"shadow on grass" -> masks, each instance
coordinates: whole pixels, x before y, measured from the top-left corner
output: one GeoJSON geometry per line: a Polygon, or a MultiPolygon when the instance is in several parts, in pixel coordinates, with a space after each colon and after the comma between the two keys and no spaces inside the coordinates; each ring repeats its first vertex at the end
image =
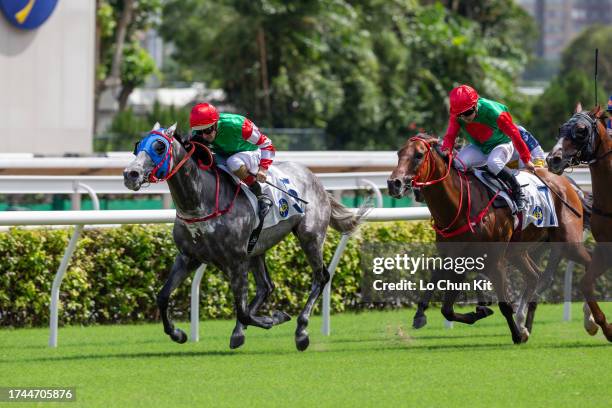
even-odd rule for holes
{"type": "MultiPolygon", "coordinates": [[[[387,344],[379,346],[358,348],[347,348],[333,349],[334,344],[351,342],[366,345],[374,340],[348,341],[339,340],[325,344],[331,348],[326,350],[311,350],[304,353],[331,354],[368,351],[373,352],[403,351],[410,352],[434,351],[457,352],[463,352],[467,349],[472,351],[507,350],[523,347],[529,350],[546,349],[590,349],[610,347],[609,343],[595,343],[591,344],[579,343],[557,344],[544,343],[544,344],[515,345],[511,343],[505,344],[474,344],[470,343],[439,345],[417,345],[410,341],[395,339],[386,339],[387,344]]],[[[191,357],[210,357],[225,356],[229,357],[252,356],[272,356],[297,355],[301,353],[294,350],[286,350],[270,349],[268,350],[255,351],[242,350],[238,351],[226,350],[187,351],[122,353],[100,354],[87,354],[56,357],[41,357],[9,360],[5,362],[52,362],[89,360],[158,358],[191,357]]],[[[487,337],[498,337],[496,335],[487,337]]]]}

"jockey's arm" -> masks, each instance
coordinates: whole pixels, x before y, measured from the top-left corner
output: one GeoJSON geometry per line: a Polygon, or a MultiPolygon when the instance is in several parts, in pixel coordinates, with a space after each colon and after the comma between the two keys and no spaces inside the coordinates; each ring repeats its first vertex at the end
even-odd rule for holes
{"type": "Polygon", "coordinates": [[[523,140],[517,127],[513,122],[511,115],[507,112],[502,112],[499,116],[497,120],[497,124],[500,130],[511,139],[512,142],[517,151],[522,162],[526,164],[530,162],[531,158],[530,152],[527,146],[523,140]]]}
{"type": "Polygon", "coordinates": [[[259,165],[259,170],[257,176],[258,181],[265,181],[265,176],[274,159],[276,149],[268,137],[260,132],[257,126],[252,123],[249,119],[245,119],[245,123],[243,124],[242,135],[244,140],[259,147],[261,154],[261,159],[259,165]]]}
{"type": "Polygon", "coordinates": [[[456,116],[450,116],[449,121],[448,128],[443,140],[442,150],[447,150],[452,153],[454,147],[455,141],[460,129],[456,116]]]}

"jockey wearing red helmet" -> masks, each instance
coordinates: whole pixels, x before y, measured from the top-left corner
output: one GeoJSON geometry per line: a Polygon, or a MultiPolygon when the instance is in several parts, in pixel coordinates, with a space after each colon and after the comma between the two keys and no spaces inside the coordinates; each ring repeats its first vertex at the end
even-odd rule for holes
{"type": "Polygon", "coordinates": [[[250,120],[237,114],[219,113],[213,105],[206,103],[199,103],[192,108],[190,116],[191,138],[195,140],[200,139],[205,142],[211,144],[213,151],[227,158],[227,166],[235,175],[248,185],[258,199],[260,211],[259,216],[263,219],[272,205],[270,198],[262,192],[259,182],[265,182],[267,172],[274,159],[275,149],[270,139],[259,131],[258,127],[250,120]]]}
{"type": "Polygon", "coordinates": [[[449,93],[450,109],[450,116],[448,128],[442,146],[443,150],[452,150],[456,138],[460,132],[469,142],[456,156],[468,167],[486,163],[488,170],[509,184],[512,190],[513,197],[520,211],[523,209],[525,199],[520,186],[514,175],[506,166],[516,149],[525,168],[533,171],[535,167],[531,160],[530,152],[505,105],[479,96],[475,89],[467,85],[462,85],[455,88],[449,93]]]}

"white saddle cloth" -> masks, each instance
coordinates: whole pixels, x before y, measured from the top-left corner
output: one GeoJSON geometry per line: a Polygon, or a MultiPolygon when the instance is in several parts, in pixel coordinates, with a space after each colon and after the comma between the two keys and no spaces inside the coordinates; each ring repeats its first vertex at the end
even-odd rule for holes
{"type": "MultiPolygon", "coordinates": [[[[262,192],[268,195],[273,202],[273,206],[264,219],[263,229],[270,228],[291,217],[304,215],[303,203],[290,196],[300,197],[300,193],[291,181],[291,176],[282,172],[279,168],[272,165],[268,172],[267,181],[277,186],[291,194],[290,195],[261,182],[262,188],[262,192]]],[[[258,214],[258,205],[256,197],[246,184],[243,183],[228,169],[223,160],[217,157],[216,162],[218,167],[230,175],[236,183],[240,183],[242,190],[248,198],[254,212],[254,214],[258,214]]]]}
{"type": "Polygon", "coordinates": [[[550,190],[533,174],[526,172],[520,172],[516,177],[521,186],[528,184],[522,188],[527,200],[526,208],[523,212],[523,229],[532,224],[538,227],[556,227],[559,225],[553,200],[552,199],[550,190]]]}
{"type": "MultiPolygon", "coordinates": [[[[516,177],[521,186],[526,199],[525,209],[523,212],[523,219],[522,230],[532,224],[538,227],[558,227],[558,220],[555,209],[550,190],[533,174],[526,172],[519,172],[516,177]]],[[[473,174],[489,188],[494,191],[497,191],[497,187],[493,186],[483,175],[484,171],[475,169],[473,174]]],[[[505,200],[513,211],[516,207],[513,201],[505,191],[500,191],[499,195],[505,200]]]]}

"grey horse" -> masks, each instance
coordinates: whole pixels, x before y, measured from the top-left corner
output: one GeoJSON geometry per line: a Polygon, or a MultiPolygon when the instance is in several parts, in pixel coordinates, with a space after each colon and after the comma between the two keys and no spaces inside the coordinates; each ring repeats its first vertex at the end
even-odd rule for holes
{"type": "Polygon", "coordinates": [[[307,328],[311,312],[330,276],[324,263],[322,251],[328,225],[343,233],[351,233],[356,229],[365,210],[354,213],[343,206],[327,193],[315,175],[304,166],[290,162],[281,162],[273,164],[290,175],[302,198],[311,203],[305,206],[303,216],[290,217],[273,227],[264,229],[251,253],[247,253],[247,245],[251,232],[257,227],[259,220],[245,194],[237,189],[236,184],[229,175],[215,167],[211,153],[203,145],[185,144],[175,137],[176,124],[164,130],[157,123],[150,133],[138,143],[135,152],[136,156],[124,170],[124,185],[137,192],[146,182],[167,181],[177,212],[172,235],[179,252],[166,282],[156,298],[166,334],[175,342],[184,343],[188,337],[183,331],[175,327],[169,315],[168,306],[171,294],[200,264],[214,264],[229,277],[234,298],[237,321],[230,340],[230,348],[240,347],[245,341],[244,329],[249,325],[267,329],[291,319],[286,313],[277,311],[270,316],[256,315],[257,311],[275,288],[266,268],[265,255],[267,250],[281,241],[291,232],[295,234],[312,268],[313,280],[309,297],[297,320],[295,339],[297,350],[304,351],[310,343],[307,328]],[[247,304],[248,274],[249,269],[254,275],[257,295],[247,304]],[[209,157],[206,164],[188,157],[196,151],[199,156],[209,157]]]}

